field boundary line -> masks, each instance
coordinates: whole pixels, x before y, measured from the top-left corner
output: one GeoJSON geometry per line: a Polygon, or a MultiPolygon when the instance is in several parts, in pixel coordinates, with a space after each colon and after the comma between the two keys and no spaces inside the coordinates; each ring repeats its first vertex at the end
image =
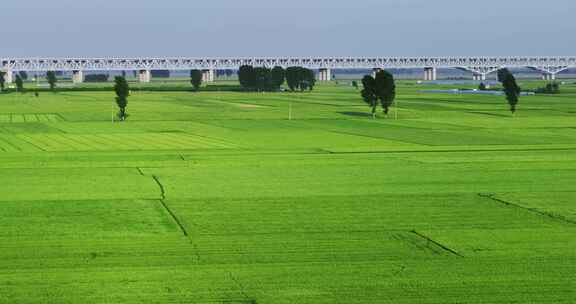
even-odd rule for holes
{"type": "Polygon", "coordinates": [[[428,242],[433,244],[447,252],[448,252],[459,257],[463,258],[465,257],[456,251],[438,242],[423,234],[418,232],[415,230],[411,230],[410,233],[411,233],[423,239],[424,239],[428,242]]]}
{"type": "MultiPolygon", "coordinates": [[[[172,210],[165,201],[166,197],[165,194],[165,190],[163,185],[160,181],[158,177],[152,174],[153,179],[159,187],[161,191],[162,198],[158,200],[162,206],[172,219],[177,225],[182,234],[183,234],[193,247],[197,262],[200,263],[201,259],[198,248],[197,244],[191,239],[191,237],[183,224],[172,210]]],[[[138,171],[145,176],[139,167],[137,167],[138,171]]]]}
{"type": "Polygon", "coordinates": [[[161,192],[161,200],[167,199],[166,198],[165,190],[163,185],[159,180],[157,176],[153,175],[152,174],[152,178],[156,183],[158,185],[161,192]]]}
{"type": "Polygon", "coordinates": [[[413,145],[417,145],[424,146],[433,147],[434,145],[420,143],[402,140],[392,139],[384,137],[379,137],[370,135],[353,133],[353,132],[342,131],[338,131],[334,130],[325,129],[323,130],[332,133],[343,135],[354,136],[362,137],[379,140],[384,140],[413,145]]]}
{"type": "Polygon", "coordinates": [[[576,221],[566,218],[562,216],[539,210],[535,208],[526,207],[516,203],[504,200],[499,198],[493,193],[478,193],[478,196],[503,204],[507,206],[512,206],[521,209],[546,217],[559,221],[566,223],[572,224],[576,224],[576,221]]]}
{"type": "Polygon", "coordinates": [[[513,152],[518,151],[522,152],[539,151],[571,151],[576,150],[575,146],[570,148],[514,148],[508,149],[504,148],[496,149],[471,149],[467,150],[463,149],[441,150],[443,149],[435,150],[400,150],[378,151],[333,151],[324,149],[322,150],[328,151],[329,154],[381,154],[406,153],[462,153],[469,152],[473,153],[482,152],[513,152]]]}
{"type": "Polygon", "coordinates": [[[179,220],[174,213],[168,206],[164,200],[162,199],[163,200],[159,200],[164,209],[167,211],[178,226],[184,236],[189,237],[189,235],[187,231],[183,225],[179,220]]]}
{"type": "MultiPolygon", "coordinates": [[[[19,147],[14,144],[5,138],[4,137],[0,137],[0,141],[4,142],[8,146],[13,148],[17,151],[14,152],[22,152],[23,150],[19,147]]],[[[0,148],[4,152],[9,152],[9,151],[3,148],[0,148]]]]}
{"type": "Polygon", "coordinates": [[[43,152],[49,152],[49,151],[38,145],[37,145],[31,141],[33,141],[33,139],[28,138],[26,134],[15,134],[15,137],[27,143],[43,152]]]}
{"type": "MultiPolygon", "coordinates": [[[[145,176],[145,175],[140,167],[136,167],[137,170],[141,176],[145,176]]],[[[158,183],[157,180],[156,182],[158,183]]]]}
{"type": "Polygon", "coordinates": [[[176,223],[183,234],[183,235],[189,239],[189,235],[185,227],[181,222],[176,215],[166,203],[165,200],[166,199],[164,186],[162,185],[157,176],[153,175],[152,176],[153,180],[156,182],[160,189],[162,198],[158,200],[174,221],[176,223]]]}

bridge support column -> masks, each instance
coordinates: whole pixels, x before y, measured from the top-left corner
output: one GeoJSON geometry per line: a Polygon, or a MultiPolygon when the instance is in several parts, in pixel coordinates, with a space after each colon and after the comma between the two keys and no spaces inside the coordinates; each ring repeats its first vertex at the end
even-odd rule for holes
{"type": "Polygon", "coordinates": [[[319,81],[331,81],[332,79],[332,73],[331,69],[325,68],[321,68],[323,69],[319,69],[319,81]]]}
{"type": "Polygon", "coordinates": [[[473,80],[476,81],[485,81],[486,79],[486,74],[476,73],[474,73],[473,76],[473,80]]]}
{"type": "Polygon", "coordinates": [[[429,67],[424,69],[424,80],[427,81],[436,81],[437,79],[437,69],[433,67],[429,67]]]}
{"type": "Polygon", "coordinates": [[[150,82],[152,77],[151,74],[151,70],[140,70],[139,73],[139,81],[143,83],[148,83],[150,82]]]}
{"type": "Polygon", "coordinates": [[[209,69],[207,70],[203,70],[202,73],[202,81],[206,83],[214,82],[215,80],[215,72],[213,69],[209,69]]]}
{"type": "Polygon", "coordinates": [[[12,70],[8,69],[4,71],[5,73],[4,77],[5,81],[6,84],[10,84],[13,83],[14,79],[13,78],[13,74],[12,70]]]}
{"type": "Polygon", "coordinates": [[[556,79],[556,74],[552,73],[543,73],[543,77],[542,75],[543,80],[550,81],[552,81],[556,79]]]}
{"type": "Polygon", "coordinates": [[[84,72],[81,70],[75,70],[74,72],[73,70],[72,80],[74,84],[84,83],[84,72]]]}

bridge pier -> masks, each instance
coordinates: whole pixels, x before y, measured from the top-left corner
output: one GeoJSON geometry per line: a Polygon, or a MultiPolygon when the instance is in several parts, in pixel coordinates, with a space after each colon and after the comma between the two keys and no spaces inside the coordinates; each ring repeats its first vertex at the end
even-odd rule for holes
{"type": "Polygon", "coordinates": [[[74,84],[84,83],[84,72],[81,70],[74,70],[72,76],[72,80],[74,84]]]}
{"type": "Polygon", "coordinates": [[[542,78],[543,80],[548,81],[552,81],[556,80],[556,74],[552,73],[543,73],[542,78]]]}
{"type": "Polygon", "coordinates": [[[476,81],[485,81],[486,79],[486,74],[476,73],[474,73],[473,76],[473,80],[476,81]]]}
{"type": "Polygon", "coordinates": [[[210,83],[215,81],[215,71],[212,69],[202,70],[202,82],[206,83],[210,83]]]}
{"type": "Polygon", "coordinates": [[[332,79],[332,73],[331,69],[325,68],[321,68],[323,69],[319,69],[319,72],[318,77],[319,81],[331,81],[332,79]]]}
{"type": "Polygon", "coordinates": [[[5,74],[4,76],[5,82],[6,84],[10,84],[13,83],[14,79],[13,78],[13,73],[11,69],[6,69],[8,70],[4,70],[5,74]]]}
{"type": "Polygon", "coordinates": [[[424,80],[427,81],[436,81],[437,79],[437,69],[433,67],[428,67],[424,69],[424,80]]]}
{"type": "Polygon", "coordinates": [[[151,70],[140,70],[139,73],[139,81],[143,83],[147,83],[151,82],[151,78],[152,78],[151,74],[151,70]]]}

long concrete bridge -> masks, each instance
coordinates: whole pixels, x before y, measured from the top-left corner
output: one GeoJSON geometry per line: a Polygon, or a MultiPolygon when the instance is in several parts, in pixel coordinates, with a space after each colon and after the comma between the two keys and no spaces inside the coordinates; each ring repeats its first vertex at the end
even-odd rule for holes
{"type": "Polygon", "coordinates": [[[214,81],[215,70],[236,69],[243,65],[271,67],[278,66],[284,67],[299,66],[318,70],[318,77],[320,81],[328,81],[332,79],[332,69],[371,69],[375,71],[382,69],[408,69],[421,68],[423,72],[423,79],[429,81],[437,79],[437,68],[454,68],[469,71],[474,80],[485,80],[487,75],[496,71],[501,68],[528,68],[541,72],[545,80],[553,80],[560,71],[576,67],[576,56],[535,56],[517,57],[509,57],[266,57],[244,58],[239,57],[223,58],[188,58],[184,57],[164,58],[17,58],[0,58],[0,70],[7,73],[5,77],[7,83],[13,82],[13,72],[23,71],[34,72],[59,71],[68,71],[74,73],[72,78],[75,83],[84,82],[84,71],[138,71],[140,82],[150,82],[152,70],[187,70],[198,69],[204,71],[204,81],[209,82],[214,81]]]}

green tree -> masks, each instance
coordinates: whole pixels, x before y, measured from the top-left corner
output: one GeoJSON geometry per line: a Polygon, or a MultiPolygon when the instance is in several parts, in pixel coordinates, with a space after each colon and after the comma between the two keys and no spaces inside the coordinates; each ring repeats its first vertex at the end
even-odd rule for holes
{"type": "Polygon", "coordinates": [[[198,70],[191,70],[190,73],[191,83],[195,91],[198,91],[202,83],[203,73],[202,71],[198,70]]]}
{"type": "Polygon", "coordinates": [[[560,88],[559,84],[555,82],[550,82],[552,83],[548,83],[543,87],[538,88],[535,90],[535,93],[544,94],[557,94],[560,92],[560,88]]]}
{"type": "Polygon", "coordinates": [[[375,91],[378,98],[385,114],[388,115],[390,106],[393,104],[396,96],[396,88],[394,78],[392,74],[385,70],[381,70],[376,73],[375,82],[375,91]]]}
{"type": "Polygon", "coordinates": [[[519,97],[521,89],[517,84],[516,80],[513,74],[509,70],[504,68],[498,71],[498,80],[502,83],[506,97],[508,103],[510,107],[510,110],[514,116],[517,109],[517,105],[519,101],[519,97]]]}
{"type": "Polygon", "coordinates": [[[314,71],[310,69],[304,68],[302,68],[303,77],[302,81],[305,87],[300,89],[304,90],[307,89],[311,91],[314,89],[316,82],[316,77],[314,71]]]}
{"type": "Polygon", "coordinates": [[[367,75],[362,79],[363,89],[361,92],[362,97],[365,103],[367,103],[371,109],[372,117],[375,120],[376,111],[378,104],[378,97],[376,93],[376,81],[371,75],[367,75]]]}
{"type": "Polygon", "coordinates": [[[124,77],[118,76],[115,79],[115,84],[114,88],[116,95],[116,102],[119,108],[118,116],[123,122],[127,116],[126,109],[128,102],[129,91],[129,87],[128,83],[124,77]]]}
{"type": "Polygon", "coordinates": [[[481,82],[478,89],[481,91],[483,91],[487,90],[487,86],[482,82],[482,84],[481,82]]]}
{"type": "Polygon", "coordinates": [[[240,67],[238,74],[240,84],[243,88],[247,90],[251,90],[255,89],[256,85],[256,74],[253,66],[245,65],[240,67]]]}
{"type": "Polygon", "coordinates": [[[307,90],[313,90],[316,82],[314,71],[306,68],[300,67],[290,67],[286,69],[286,81],[290,90],[293,91],[298,90],[302,91],[307,90]]]}
{"type": "Polygon", "coordinates": [[[278,66],[275,66],[271,71],[271,76],[270,74],[272,89],[277,90],[279,90],[282,85],[284,84],[285,80],[285,71],[282,67],[278,66]]]}
{"type": "Polygon", "coordinates": [[[255,81],[254,88],[259,91],[265,91],[269,90],[272,86],[271,79],[271,70],[265,67],[257,67],[253,69],[253,70],[255,77],[255,81]]]}
{"type": "Polygon", "coordinates": [[[4,91],[5,87],[6,80],[5,78],[6,72],[4,72],[0,71],[0,91],[4,91]]]}
{"type": "Polygon", "coordinates": [[[53,71],[48,71],[46,75],[47,82],[49,83],[50,89],[52,91],[54,91],[56,87],[57,80],[56,73],[53,71]]]}
{"type": "Polygon", "coordinates": [[[353,82],[352,80],[352,86],[356,89],[358,89],[358,82],[354,80],[353,82]]]}
{"type": "Polygon", "coordinates": [[[16,88],[17,92],[21,92],[22,93],[24,92],[24,88],[23,81],[20,75],[18,74],[16,74],[15,79],[16,88]]]}
{"type": "Polygon", "coordinates": [[[299,80],[298,73],[298,67],[289,67],[285,70],[285,74],[286,82],[288,86],[291,91],[296,91],[294,90],[299,89],[299,83],[298,78],[299,80]]]}

